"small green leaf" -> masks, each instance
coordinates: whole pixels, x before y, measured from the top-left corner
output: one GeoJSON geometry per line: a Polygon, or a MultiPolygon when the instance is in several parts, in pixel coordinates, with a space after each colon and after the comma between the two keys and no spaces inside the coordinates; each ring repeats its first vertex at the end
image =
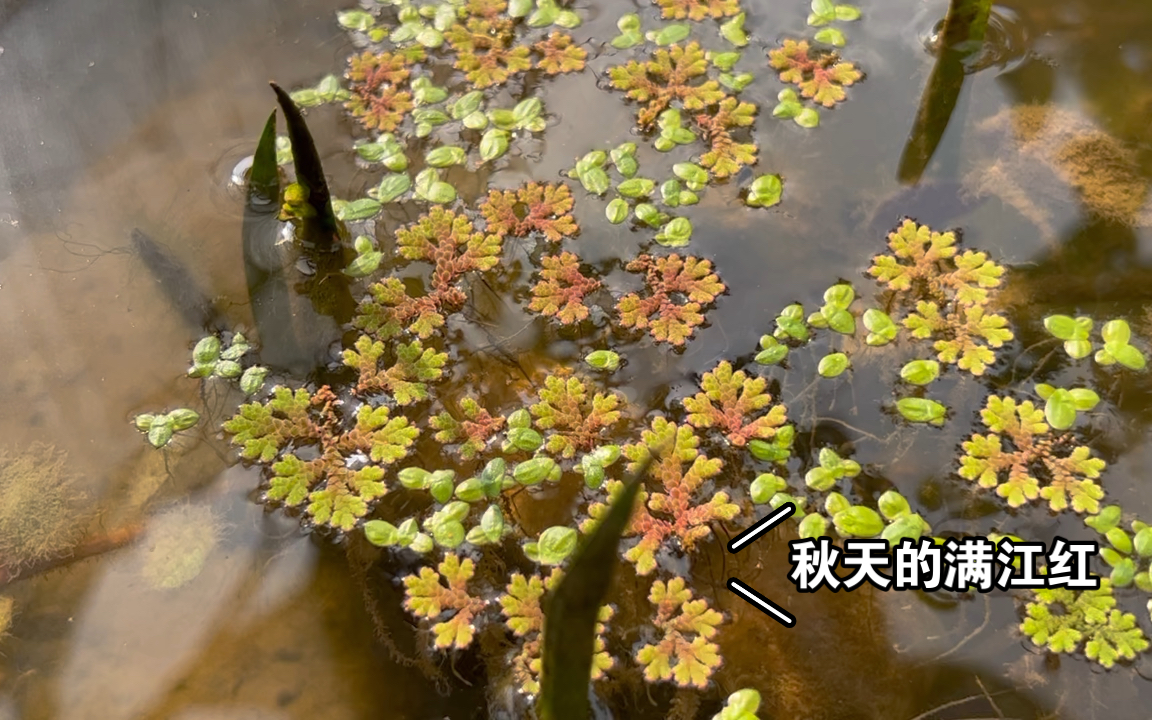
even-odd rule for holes
{"type": "Polygon", "coordinates": [[[397,477],[403,486],[410,489],[427,489],[431,483],[431,472],[418,467],[409,467],[401,470],[397,473],[397,477]]]}
{"type": "Polygon", "coordinates": [[[1055,430],[1064,430],[1073,426],[1076,420],[1077,409],[1072,394],[1067,390],[1062,388],[1054,390],[1048,398],[1045,407],[1045,417],[1049,425],[1055,430]]]}
{"type": "Polygon", "coordinates": [[[906,498],[898,492],[894,490],[888,490],[879,497],[878,502],[878,507],[882,515],[887,519],[891,521],[911,513],[911,508],[906,498]]]}
{"type": "Polygon", "coordinates": [[[181,408],[170,412],[165,416],[167,423],[171,425],[173,431],[182,431],[190,428],[196,425],[200,419],[200,415],[191,409],[181,408]]]}
{"type": "Polygon", "coordinates": [[[365,522],[363,527],[365,535],[369,542],[379,547],[387,547],[397,545],[400,539],[400,532],[394,525],[382,520],[375,519],[365,522]]]}
{"type": "Polygon", "coordinates": [[[463,164],[466,160],[467,156],[466,152],[463,148],[456,146],[440,146],[428,152],[425,156],[425,160],[426,164],[432,167],[441,168],[463,164]]]}
{"type": "Polygon", "coordinates": [[[846,510],[835,514],[833,518],[833,522],[839,534],[846,537],[858,537],[869,538],[877,536],[884,530],[885,524],[883,520],[876,511],[864,506],[852,506],[846,510]]]}
{"type": "Polygon", "coordinates": [[[468,479],[456,486],[454,495],[460,500],[469,503],[474,503],[486,496],[481,482],[478,477],[468,479]]]}
{"type": "Polygon", "coordinates": [[[850,363],[846,354],[838,352],[836,353],[831,353],[823,357],[818,364],[818,373],[822,376],[828,378],[834,378],[840,375],[848,369],[850,363]]]}
{"type": "Polygon", "coordinates": [[[780,342],[772,336],[768,335],[763,335],[760,340],[761,351],[755,356],[755,363],[767,365],[776,364],[784,360],[788,353],[788,347],[780,342]]]}
{"type": "Polygon", "coordinates": [[[529,427],[511,427],[506,435],[505,450],[506,452],[513,449],[526,452],[534,452],[540,448],[543,443],[543,438],[539,432],[529,427]]]}
{"type": "Polygon", "coordinates": [[[518,464],[513,472],[513,478],[522,485],[529,486],[539,484],[549,477],[558,466],[552,458],[546,457],[538,457],[518,464]]]}
{"type": "Polygon", "coordinates": [[[361,10],[349,10],[336,13],[338,22],[343,28],[354,31],[365,32],[374,26],[375,22],[373,16],[368,12],[361,10]]]}
{"type": "Polygon", "coordinates": [[[933,400],[924,398],[902,398],[897,403],[897,410],[908,422],[921,423],[927,423],[939,426],[944,424],[947,408],[943,405],[933,400]]]}
{"type": "Polygon", "coordinates": [[[510,17],[519,18],[527,16],[535,6],[535,0],[509,0],[507,12],[510,17]]]}
{"type": "Polygon", "coordinates": [[[800,539],[813,539],[822,537],[828,535],[828,522],[826,518],[817,513],[812,513],[805,516],[799,525],[798,530],[800,539]]]}
{"type": "Polygon", "coordinates": [[[746,17],[746,13],[742,12],[722,24],[720,28],[720,33],[723,38],[736,47],[744,47],[748,42],[747,34],[744,29],[744,25],[746,17]]]}
{"type": "Polygon", "coordinates": [[[652,194],[655,188],[655,184],[652,180],[644,178],[635,177],[621,182],[616,188],[619,193],[625,197],[630,198],[648,197],[652,194]]]}
{"type": "Polygon", "coordinates": [[[678,163],[673,166],[673,172],[679,179],[683,180],[690,189],[695,190],[701,190],[705,188],[709,180],[709,175],[707,170],[693,163],[678,163]]]}
{"type": "Polygon", "coordinates": [[[846,39],[844,34],[840,29],[829,27],[824,27],[815,34],[814,39],[818,42],[830,45],[836,47],[843,47],[846,43],[846,39]]]}
{"type": "Polygon", "coordinates": [[[738,51],[727,51],[729,52],[709,53],[709,59],[716,68],[726,72],[732,69],[741,57],[742,53],[738,51]]]}
{"type": "Polygon", "coordinates": [[[870,332],[866,339],[866,343],[871,346],[883,346],[896,338],[899,328],[889,315],[877,309],[871,308],[866,310],[863,316],[864,325],[870,332]]]}
{"type": "Polygon", "coordinates": [[[615,352],[607,350],[599,350],[589,353],[585,358],[585,362],[595,369],[602,370],[615,371],[620,366],[620,356],[615,352]]]}
{"type": "Polygon", "coordinates": [[[613,224],[618,224],[622,222],[627,218],[629,211],[629,207],[626,201],[620,198],[615,198],[607,204],[605,212],[608,221],[613,224]]]}
{"type": "Polygon", "coordinates": [[[491,505],[482,515],[479,527],[485,538],[490,544],[499,541],[503,535],[505,528],[505,522],[501,509],[496,505],[491,505]]]}
{"type": "Polygon", "coordinates": [[[579,178],[582,184],[587,191],[595,195],[602,195],[611,187],[611,182],[606,172],[600,167],[591,167],[585,172],[580,174],[579,178]]]}
{"type": "Polygon", "coordinates": [[[409,191],[412,186],[411,178],[405,173],[391,173],[384,176],[375,191],[377,201],[383,204],[391,203],[409,191]]]}
{"type": "Polygon", "coordinates": [[[379,267],[383,258],[383,254],[378,251],[371,251],[357,256],[343,272],[350,277],[357,278],[365,277],[375,272],[379,267]]]}
{"type": "Polygon", "coordinates": [[[269,372],[268,368],[261,366],[251,366],[245,370],[240,379],[239,385],[242,391],[247,397],[253,395],[260,391],[269,372]]]}
{"type": "Polygon", "coordinates": [[[488,162],[504,155],[509,147],[509,143],[510,135],[508,131],[495,128],[490,128],[485,132],[481,138],[480,147],[480,154],[483,161],[488,162]]]}
{"type": "Polygon", "coordinates": [[[776,493],[781,492],[786,489],[787,485],[784,479],[775,474],[765,473],[757,476],[751,485],[750,489],[750,493],[752,501],[757,504],[763,504],[769,501],[776,493]]]}
{"type": "Polygon", "coordinates": [[[670,220],[655,237],[656,242],[667,247],[681,247],[689,244],[693,229],[689,219],[682,217],[678,217],[670,220]]]}
{"type": "Polygon", "coordinates": [[[165,416],[154,421],[147,432],[147,439],[154,447],[159,448],[164,447],[171,440],[174,431],[170,421],[165,416]]]}
{"type": "Polygon", "coordinates": [[[771,207],[780,202],[783,188],[783,183],[778,175],[762,175],[755,179],[749,188],[748,193],[745,199],[745,204],[751,207],[771,207]]]}
{"type": "Polygon", "coordinates": [[[218,337],[213,336],[209,336],[199,340],[193,350],[193,362],[198,365],[208,365],[213,364],[219,359],[221,350],[221,343],[218,337]]]}
{"type": "Polygon", "coordinates": [[[332,200],[333,211],[336,218],[342,221],[354,221],[370,219],[379,213],[382,206],[380,202],[369,198],[362,198],[352,201],[332,200]]]}
{"type": "Polygon", "coordinates": [[[655,43],[660,46],[667,46],[684,40],[691,34],[691,27],[686,24],[670,24],[658,31],[651,31],[646,34],[648,40],[655,43]]]}
{"type": "Polygon", "coordinates": [[[449,110],[451,117],[456,120],[461,120],[465,117],[480,110],[485,96],[481,90],[474,90],[463,95],[451,104],[449,110]]]}
{"type": "Polygon", "coordinates": [[[934,381],[939,377],[940,369],[940,365],[938,361],[934,360],[916,360],[905,364],[900,373],[901,379],[907,382],[918,385],[926,385],[934,381]]]}
{"type": "Polygon", "coordinates": [[[559,565],[572,554],[576,547],[577,541],[577,531],[573,528],[561,526],[554,526],[545,530],[540,536],[537,542],[538,562],[545,565],[559,565]]]}

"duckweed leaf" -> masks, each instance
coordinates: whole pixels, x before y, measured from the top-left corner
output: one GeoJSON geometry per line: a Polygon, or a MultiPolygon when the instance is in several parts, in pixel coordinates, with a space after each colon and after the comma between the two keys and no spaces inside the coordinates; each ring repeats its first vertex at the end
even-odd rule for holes
{"type": "Polygon", "coordinates": [[[748,38],[744,28],[746,16],[745,12],[741,12],[720,25],[720,33],[723,38],[736,47],[745,47],[748,43],[748,38]]]}
{"type": "Polygon", "coordinates": [[[755,689],[742,689],[731,694],[728,698],[724,707],[721,712],[713,716],[712,720],[757,720],[756,713],[759,709],[761,702],[760,694],[755,689]]]}
{"type": "Polygon", "coordinates": [[[863,315],[863,321],[870,334],[866,337],[866,343],[871,346],[883,346],[896,338],[899,328],[888,314],[870,307],[863,315]]]}
{"type": "Polygon", "coordinates": [[[885,528],[885,523],[878,513],[873,509],[863,506],[852,506],[846,510],[836,513],[832,519],[838,533],[843,537],[855,537],[870,538],[879,535],[885,528]]]}
{"type": "Polygon", "coordinates": [[[693,228],[688,218],[678,217],[670,220],[660,231],[655,237],[656,242],[667,247],[681,247],[689,244],[693,228]]]}
{"type": "Polygon", "coordinates": [[[584,358],[586,363],[595,369],[600,370],[615,371],[620,366],[620,356],[613,351],[607,350],[598,350],[590,353],[584,358]]]}
{"type": "Polygon", "coordinates": [[[658,31],[650,31],[646,34],[646,38],[660,46],[668,46],[685,40],[691,33],[691,27],[686,24],[680,24],[675,23],[667,25],[658,31]]]}
{"type": "Polygon", "coordinates": [[[934,360],[915,360],[904,365],[900,372],[901,379],[907,382],[918,385],[926,385],[934,381],[939,377],[940,371],[940,366],[938,362],[934,360]]]}
{"type": "Polygon", "coordinates": [[[573,528],[561,526],[555,526],[547,529],[541,534],[537,542],[537,548],[538,562],[545,565],[558,565],[564,562],[576,548],[578,536],[577,531],[573,528]]]}
{"type": "Polygon", "coordinates": [[[411,178],[405,173],[391,173],[384,176],[379,184],[375,189],[376,199],[380,204],[386,204],[394,201],[409,191],[412,186],[411,178]]]}
{"type": "Polygon", "coordinates": [[[908,422],[921,423],[926,423],[942,427],[946,418],[947,408],[938,402],[930,399],[922,398],[902,398],[897,403],[897,410],[908,422]]]}
{"type": "Polygon", "coordinates": [[[629,13],[622,16],[617,22],[617,28],[621,31],[619,35],[612,39],[611,44],[614,48],[621,49],[627,49],[644,42],[644,35],[641,31],[641,21],[639,15],[633,13],[629,13]]]}
{"type": "Polygon", "coordinates": [[[269,372],[268,368],[261,366],[251,366],[245,370],[241,376],[239,384],[242,391],[247,397],[255,394],[261,390],[269,372]]]}
{"type": "Polygon", "coordinates": [[[718,69],[725,72],[731,71],[741,57],[742,53],[738,51],[730,51],[717,53],[709,52],[707,57],[713,65],[718,69]]]}
{"type": "Polygon", "coordinates": [[[751,185],[745,198],[745,204],[751,207],[770,207],[779,203],[784,185],[778,175],[761,175],[755,179],[751,185]]]}
{"type": "Polygon", "coordinates": [[[814,35],[815,41],[837,47],[843,47],[846,43],[846,38],[843,32],[837,28],[829,27],[824,27],[814,35]]]}
{"type": "Polygon", "coordinates": [[[768,365],[777,364],[783,361],[787,356],[789,350],[787,345],[782,344],[774,337],[770,335],[763,335],[760,339],[760,350],[755,357],[755,361],[759,364],[768,365]]]}
{"type": "Polygon", "coordinates": [[[820,27],[834,21],[853,21],[859,19],[861,11],[857,7],[845,4],[836,6],[831,0],[812,0],[811,5],[812,13],[808,16],[807,25],[815,27],[820,27]]]}
{"type": "Polygon", "coordinates": [[[647,197],[651,195],[655,189],[655,182],[646,178],[633,177],[622,182],[616,188],[619,193],[625,197],[634,199],[641,197],[647,197]]]}
{"type": "Polygon", "coordinates": [[[607,204],[605,212],[606,217],[610,223],[615,224],[621,223],[628,217],[629,209],[627,202],[620,198],[615,198],[607,204]]]}
{"type": "Polygon", "coordinates": [[[847,370],[850,364],[848,356],[841,352],[827,354],[818,362],[818,373],[822,376],[828,378],[833,378],[838,376],[847,370]]]}
{"type": "Polygon", "coordinates": [[[462,164],[466,161],[467,155],[466,151],[462,148],[457,146],[440,146],[428,152],[425,157],[426,164],[432,167],[441,168],[462,164]]]}

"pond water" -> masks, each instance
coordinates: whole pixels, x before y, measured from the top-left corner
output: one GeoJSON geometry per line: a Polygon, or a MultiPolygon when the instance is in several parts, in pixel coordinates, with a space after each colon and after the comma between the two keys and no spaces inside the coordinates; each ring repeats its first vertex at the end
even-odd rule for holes
{"type": "MultiPolygon", "coordinates": [[[[181,312],[180,293],[207,294],[227,328],[253,328],[241,239],[245,197],[229,182],[236,163],[250,154],[274,101],[267,80],[295,90],[342,71],[354,47],[335,19],[345,0],[103,4],[50,0],[0,5],[0,369],[0,432],[6,468],[37,447],[46,487],[65,487],[68,497],[29,498],[31,515],[67,510],[65,526],[84,530],[1,589],[16,609],[0,648],[0,719],[259,718],[468,718],[518,716],[510,683],[475,653],[422,653],[398,580],[420,563],[301,529],[299,519],[259,504],[260,471],[242,466],[219,425],[236,410],[237,393],[181,376],[204,329],[181,312]],[[160,452],[150,447],[131,421],[137,414],[195,407],[203,420],[160,452]],[[165,286],[132,234],[138,228],[187,270],[186,287],[165,286]]],[[[682,352],[638,333],[609,336],[627,363],[609,382],[628,398],[634,418],[675,407],[722,358],[754,372],[756,344],[788,303],[818,307],[825,287],[844,279],[869,299],[876,285],[863,274],[904,214],[938,229],[962,228],[963,247],[981,249],[1008,268],[1001,306],[1017,337],[979,380],[951,368],[932,394],[954,409],[944,429],[909,426],[893,417],[893,376],[914,353],[855,347],[851,375],[813,387],[817,355],[795,352],[786,373],[763,371],[799,429],[798,449],[833,446],[865,466],[852,497],[871,499],[891,486],[915,501],[936,534],[983,534],[1003,528],[1028,539],[1093,538],[1079,517],[1034,504],[1010,514],[993,494],[968,491],[955,475],[961,442],[983,429],[976,412],[989,392],[1028,392],[1049,348],[1040,320],[1054,313],[1129,318],[1142,349],[1152,335],[1152,242],[1146,194],[1152,175],[1152,11],[1147,3],[1019,0],[996,5],[1009,48],[1000,61],[968,76],[950,124],[918,188],[902,186],[897,169],[935,59],[924,45],[948,4],[915,0],[863,1],[842,53],[867,74],[811,131],[770,116],[782,84],[761,54],[787,37],[811,37],[805,5],[743,0],[752,43],[740,65],[756,75],[739,96],[761,108],[751,133],[760,161],[683,212],[696,228],[685,252],[711,260],[727,288],[682,352]],[[1111,175],[1070,175],[1054,148],[1094,132],[1120,154],[1111,175]],[[736,192],[760,172],[784,177],[784,200],[771,210],[746,208],[736,192]],[[1044,105],[1039,138],[1022,133],[1021,107],[1044,105]],[[1113,210],[1092,213],[1089,200],[1099,197],[1113,210]]],[[[597,688],[612,717],[712,717],[729,692],[752,686],[765,698],[760,717],[886,720],[1141,717],[1152,698],[1148,653],[1105,672],[1079,654],[1044,654],[1019,632],[1021,602],[1008,594],[953,596],[871,591],[801,594],[787,579],[789,527],[734,557],[713,537],[670,566],[727,617],[717,637],[725,661],[701,694],[643,681],[631,660],[650,582],[622,566],[612,600],[622,607],[613,648],[625,669],[597,688]],[[734,574],[798,616],[796,629],[782,628],[724,589],[734,574]]],[[[534,89],[550,119],[546,133],[520,140],[494,173],[448,172],[465,200],[531,180],[554,182],[585,153],[635,140],[644,176],[666,178],[687,153],[660,154],[633,130],[636,106],[606,87],[607,69],[639,54],[610,47],[620,14],[635,10],[653,27],[659,11],[645,0],[576,2],[584,23],[570,32],[589,52],[588,71],[544,80],[534,89]]],[[[579,363],[590,346],[526,311],[533,246],[509,241],[499,278],[472,288],[443,396],[478,389],[504,403],[531,401],[544,374],[579,363]]],[[[1105,401],[1077,430],[1108,465],[1100,485],[1129,514],[1152,515],[1144,459],[1152,456],[1149,376],[1080,364],[1047,369],[1046,382],[1095,386],[1105,401]]],[[[567,247],[600,272],[613,298],[637,289],[623,266],[653,234],[603,222],[604,204],[572,182],[581,235],[567,247]]],[[[309,110],[308,119],[337,198],[360,198],[381,176],[353,161],[349,136],[365,136],[338,106],[309,110]]],[[[571,519],[579,484],[516,503],[528,535],[571,519]]],[[[411,203],[386,208],[377,225],[383,239],[425,210],[411,203]]],[[[1146,592],[1117,590],[1120,605],[1152,633],[1146,592]]],[[[765,467],[729,453],[726,483],[744,487],[765,467]]],[[[762,514],[742,490],[742,515],[713,529],[722,542],[762,514]]],[[[794,457],[791,481],[802,478],[811,461],[794,457]]],[[[705,21],[696,32],[716,45],[714,22],[705,21]]],[[[419,461],[443,463],[422,446],[419,461]]],[[[509,108],[520,96],[496,95],[509,108]]]]}

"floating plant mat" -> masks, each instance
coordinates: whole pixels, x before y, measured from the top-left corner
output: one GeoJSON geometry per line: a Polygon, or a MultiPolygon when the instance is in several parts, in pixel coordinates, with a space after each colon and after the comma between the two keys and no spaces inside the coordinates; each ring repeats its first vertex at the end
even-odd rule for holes
{"type": "MultiPolygon", "coordinates": [[[[492,702],[507,701],[516,716],[529,712],[539,691],[546,601],[584,537],[597,527],[628,474],[652,462],[618,553],[625,568],[597,619],[592,672],[594,694],[623,717],[646,694],[660,713],[727,717],[815,715],[892,718],[924,712],[894,681],[917,671],[882,651],[884,637],[860,631],[861,615],[882,602],[868,590],[835,602],[795,600],[799,628],[818,627],[831,638],[815,655],[842,653],[868,663],[864,697],[822,696],[827,661],[778,664],[748,652],[749,637],[783,654],[788,634],[722,589],[729,570],[752,573],[784,594],[787,566],[778,548],[727,558],[722,541],[786,501],[797,505],[786,536],[940,541],[966,534],[1034,539],[1059,518],[1061,532],[1106,544],[1096,569],[1110,577],[1098,591],[1014,590],[999,597],[1018,608],[1013,630],[1048,652],[1074,654],[1119,673],[1149,647],[1147,601],[1152,531],[1108,497],[1109,453],[1095,446],[1102,424],[1118,413],[1123,389],[1144,387],[1147,344],[1124,317],[1053,314],[1030,320],[1007,312],[1014,272],[955,233],[908,218],[870,241],[851,278],[828,278],[827,290],[766,313],[759,343],[729,348],[696,377],[675,376],[678,360],[694,352],[715,308],[744,293],[693,236],[712,201],[753,221],[788,201],[787,169],[768,167],[756,127],[778,122],[797,132],[828,132],[819,122],[868,86],[848,43],[857,7],[813,1],[806,34],[764,44],[744,31],[745,11],[736,0],[665,0],[620,18],[608,53],[582,33],[580,10],[545,0],[387,3],[338,15],[356,47],[345,68],[291,95],[308,113],[344,112],[353,131],[346,147],[371,181],[350,197],[336,178],[331,210],[341,226],[340,270],[324,278],[354,294],[357,309],[334,361],[307,378],[279,374],[241,332],[206,338],[195,348],[189,374],[208,383],[235,383],[247,399],[221,425],[245,463],[259,469],[261,502],[286,509],[301,525],[370,559],[360,578],[376,617],[389,597],[422,629],[409,643],[396,641],[396,627],[378,627],[394,653],[414,643],[425,668],[449,657],[465,681],[488,682],[492,702]],[[639,133],[630,141],[574,149],[562,175],[512,183],[555,124],[541,88],[570,77],[596,83],[590,64],[605,65],[599,86],[626,107],[639,133]],[[610,260],[581,256],[595,236],[625,222],[632,231],[610,260]],[[763,107],[740,94],[757,78],[774,84],[778,105],[763,107]]],[[[285,183],[275,203],[291,233],[326,215],[305,182],[285,183]]],[[[202,420],[183,411],[142,416],[136,424],[159,447],[202,420]]],[[[1084,192],[1101,214],[1135,213],[1084,192]]],[[[292,147],[281,139],[276,160],[290,173],[292,147]]],[[[955,607],[978,601],[973,591],[946,597],[955,607]]]]}

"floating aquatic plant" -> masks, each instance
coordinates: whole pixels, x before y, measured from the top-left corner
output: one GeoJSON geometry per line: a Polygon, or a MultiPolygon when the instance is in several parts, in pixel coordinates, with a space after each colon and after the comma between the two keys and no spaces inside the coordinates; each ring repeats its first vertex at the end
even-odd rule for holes
{"type": "Polygon", "coordinates": [[[589,309],[584,300],[587,295],[601,287],[601,282],[582,273],[579,258],[567,251],[555,256],[546,256],[541,258],[540,280],[532,289],[533,298],[529,305],[530,310],[553,317],[562,324],[567,325],[582,321],[589,316],[589,309]]]}
{"type": "Polygon", "coordinates": [[[721,431],[731,444],[742,448],[750,439],[772,440],[776,434],[777,429],[786,422],[786,410],[782,404],[772,405],[772,396],[765,391],[767,380],[759,377],[750,377],[742,371],[734,371],[729,361],[721,361],[713,370],[704,374],[700,382],[702,392],[682,400],[688,414],[687,422],[698,429],[715,428],[721,431]],[[761,410],[770,407],[767,413],[756,416],[761,410]]]}
{"type": "Polygon", "coordinates": [[[712,269],[711,262],[690,256],[682,258],[677,253],[666,257],[642,255],[625,266],[630,272],[643,272],[646,277],[647,294],[643,296],[633,293],[622,297],[617,304],[621,325],[638,329],[647,329],[655,340],[681,346],[691,336],[695,327],[703,323],[702,307],[714,301],[726,288],[712,269]],[[677,297],[687,298],[687,302],[676,302],[677,297]]]}
{"type": "Polygon", "coordinates": [[[462,560],[458,556],[449,552],[436,570],[426,567],[421,568],[418,575],[409,575],[403,579],[406,590],[405,607],[416,617],[434,620],[444,616],[443,620],[434,624],[431,629],[435,636],[435,647],[443,649],[453,648],[464,649],[472,643],[475,633],[474,618],[484,610],[487,604],[484,600],[469,594],[468,584],[475,573],[474,561],[468,557],[462,560]]]}
{"type": "Polygon", "coordinates": [[[584,69],[587,56],[587,51],[573,43],[572,37],[566,33],[552,32],[546,39],[535,44],[534,48],[541,56],[537,63],[537,67],[550,75],[573,72],[578,72],[584,69]]]}
{"type": "Polygon", "coordinates": [[[726,97],[718,103],[714,112],[697,114],[695,120],[709,148],[701,157],[700,163],[711,171],[716,178],[725,178],[740,170],[743,166],[756,164],[757,146],[753,143],[737,143],[730,133],[737,128],[750,126],[754,121],[757,108],[753,103],[740,101],[733,97],[726,97]]]}
{"type": "Polygon", "coordinates": [[[906,218],[888,237],[891,254],[875,256],[868,273],[894,292],[915,301],[915,310],[902,319],[902,324],[918,339],[935,339],[934,347],[941,362],[953,363],[975,375],[981,375],[995,359],[994,350],[1013,338],[1007,319],[987,310],[991,290],[1000,286],[1004,269],[982,252],[971,251],[957,252],[955,232],[940,233],[906,218]]]}
{"type": "Polygon", "coordinates": [[[570,189],[565,183],[551,184],[528,183],[515,191],[492,190],[478,209],[487,221],[487,232],[499,236],[527,237],[536,231],[552,242],[559,242],[563,237],[577,235],[578,227],[570,212],[574,204],[570,189]]]}
{"type": "Polygon", "coordinates": [[[721,712],[713,716],[712,720],[757,720],[756,713],[759,709],[761,702],[760,693],[753,689],[742,689],[731,694],[727,699],[724,707],[721,712]]]}
{"type": "Polygon", "coordinates": [[[379,53],[365,52],[350,58],[346,75],[349,80],[351,97],[344,104],[366,129],[392,133],[415,107],[412,94],[407,88],[411,65],[424,59],[422,53],[416,57],[399,53],[385,52],[379,53]]]}
{"type": "Polygon", "coordinates": [[[242,367],[239,362],[240,358],[252,348],[242,333],[237,332],[232,335],[228,347],[224,348],[219,338],[215,336],[208,336],[198,341],[193,351],[193,364],[187,373],[189,377],[200,378],[218,377],[228,379],[239,377],[242,373],[242,367]]]}
{"type": "Polygon", "coordinates": [[[1070,437],[1051,433],[1049,426],[1044,422],[1044,412],[1028,401],[1017,403],[1013,398],[991,396],[981,414],[982,421],[992,431],[986,435],[976,434],[963,443],[965,454],[961,459],[960,476],[977,481],[982,488],[993,488],[1014,508],[1039,497],[1045,499],[1053,511],[1058,512],[1070,507],[1077,512],[1095,514],[1104,495],[1103,489],[1095,482],[1105,467],[1105,460],[1091,456],[1088,446],[1076,445],[1070,437]]]}
{"type": "Polygon", "coordinates": [[[406,456],[420,431],[403,416],[390,416],[389,408],[360,405],[353,417],[346,418],[338,409],[340,402],[330,388],[325,385],[314,393],[302,388],[295,391],[282,386],[274,389],[272,398],[265,403],[246,403],[222,427],[232,436],[232,442],[242,448],[241,457],[270,466],[271,473],[266,498],[291,506],[299,506],[307,502],[306,511],[314,523],[348,531],[367,513],[370,503],[385,494],[384,467],[406,456]]]}
{"type": "Polygon", "coordinates": [[[687,19],[698,21],[708,18],[720,18],[735,15],[740,13],[739,0],[653,0],[661,9],[663,19],[687,19]]]}
{"type": "Polygon", "coordinates": [[[1120,659],[1134,659],[1136,654],[1148,648],[1149,643],[1133,614],[1118,610],[1110,581],[1104,578],[1098,589],[1077,591],[1064,588],[1044,588],[1033,590],[1033,599],[1026,605],[1026,616],[1020,626],[1021,631],[1035,643],[1055,653],[1072,653],[1083,647],[1086,657],[1109,669],[1120,659]]]}
{"type": "Polygon", "coordinates": [[[470,397],[464,397],[458,402],[460,419],[447,411],[442,412],[429,420],[431,426],[436,430],[435,439],[443,445],[458,443],[457,451],[461,458],[467,460],[472,459],[486,448],[491,437],[502,429],[506,419],[501,415],[494,416],[475,399],[470,397]]]}
{"type": "Polygon", "coordinates": [[[1110,579],[1113,587],[1123,588],[1135,583],[1143,592],[1152,592],[1152,575],[1149,570],[1149,562],[1152,557],[1152,527],[1139,520],[1133,520],[1130,525],[1131,534],[1121,526],[1122,508],[1116,504],[1101,509],[1099,514],[1085,518],[1085,524],[1092,528],[1105,538],[1108,544],[1100,549],[1100,556],[1112,569],[1110,579]]]}
{"type": "Polygon", "coordinates": [[[667,49],[657,49],[650,60],[645,62],[631,61],[623,65],[610,68],[609,73],[613,87],[627,93],[629,98],[642,104],[637,116],[638,124],[645,129],[653,128],[659,115],[675,101],[679,101],[686,110],[702,110],[721,101],[726,96],[716,80],[707,79],[697,84],[693,82],[707,75],[708,63],[705,53],[698,43],[690,42],[686,46],[674,45],[667,49]]]}
{"type": "Polygon", "coordinates": [[[786,39],[780,47],[769,51],[769,63],[779,74],[782,82],[796,84],[802,96],[828,108],[846,99],[846,92],[844,88],[852,85],[863,78],[863,74],[852,63],[841,61],[836,53],[816,50],[810,47],[807,41],[786,39]]]}
{"type": "Polygon", "coordinates": [[[440,379],[448,358],[447,353],[438,352],[433,348],[425,348],[419,339],[407,344],[397,343],[391,346],[393,352],[389,353],[385,344],[366,335],[360,335],[354,347],[343,351],[343,364],[358,371],[357,393],[364,395],[389,392],[398,405],[404,406],[427,399],[429,395],[428,383],[440,379]]]}
{"type": "MultiPolygon", "coordinates": [[[[699,502],[697,497],[706,482],[719,474],[723,464],[721,460],[707,457],[699,451],[699,440],[691,426],[671,424],[667,419],[658,417],[652,421],[651,428],[642,432],[642,442],[625,446],[622,451],[630,461],[628,468],[630,473],[643,462],[653,458],[651,474],[660,484],[661,492],[640,492],[635,510],[625,536],[640,536],[639,542],[625,553],[624,557],[635,565],[637,574],[646,575],[656,567],[656,553],[667,544],[685,552],[691,552],[696,544],[711,535],[710,523],[717,520],[730,520],[740,512],[739,507],[730,502],[727,492],[717,492],[704,502],[699,502]],[[653,448],[659,450],[659,455],[654,455],[653,448]]],[[[581,528],[587,532],[608,508],[597,502],[589,507],[590,521],[581,528]]],[[[617,480],[605,484],[612,498],[623,486],[617,480]]]]}
{"type": "Polygon", "coordinates": [[[548,375],[538,393],[539,401],[529,408],[537,427],[547,432],[545,448],[551,453],[567,458],[573,457],[577,451],[589,451],[599,443],[605,431],[619,421],[622,396],[614,392],[590,394],[584,381],[576,377],[565,378],[555,375],[548,375]]]}
{"type": "Polygon", "coordinates": [[[724,619],[722,614],[708,607],[706,599],[692,599],[693,592],[686,587],[683,577],[675,577],[665,583],[657,579],[652,585],[649,600],[657,609],[652,623],[662,635],[656,644],[645,644],[636,652],[636,659],[645,669],[645,678],[650,682],[671,680],[681,687],[705,687],[714,671],[722,662],[718,647],[711,639],[724,619]]]}

